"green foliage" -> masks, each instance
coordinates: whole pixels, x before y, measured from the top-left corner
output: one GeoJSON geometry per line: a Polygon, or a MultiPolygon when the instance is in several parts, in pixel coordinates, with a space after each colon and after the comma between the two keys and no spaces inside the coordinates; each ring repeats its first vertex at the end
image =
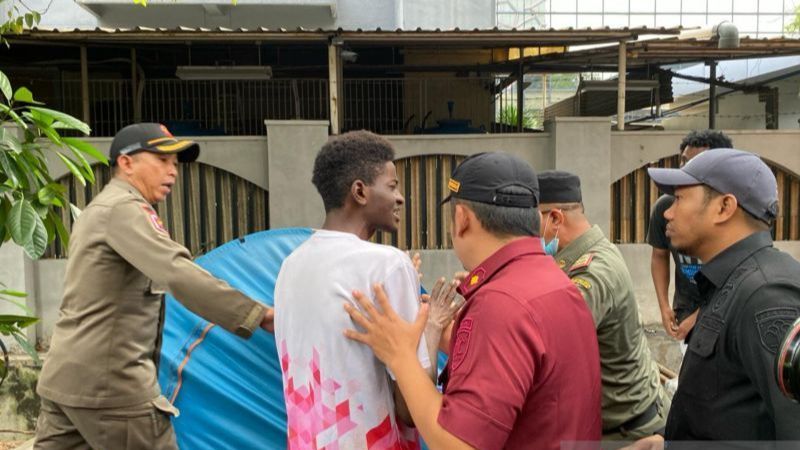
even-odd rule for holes
{"type": "MultiPolygon", "coordinates": [[[[509,126],[516,127],[517,125],[517,109],[515,105],[505,105],[499,112],[498,122],[509,126]]],[[[526,108],[523,111],[523,115],[522,120],[524,128],[532,129],[541,127],[541,121],[535,114],[533,110],[526,108]]]]}
{"type": "MultiPolygon", "coordinates": [[[[21,0],[9,0],[11,4],[7,12],[7,17],[4,23],[0,24],[0,41],[8,47],[9,45],[6,36],[14,34],[21,34],[25,28],[29,29],[39,24],[41,20],[41,13],[30,9],[21,0]],[[23,9],[19,9],[21,5],[23,9]]],[[[11,96],[3,89],[6,98],[11,96]]],[[[1,3],[7,0],[0,0],[1,3]]]]}
{"type": "MultiPolygon", "coordinates": [[[[65,197],[66,189],[52,178],[48,169],[48,156],[58,158],[83,185],[95,182],[90,160],[94,159],[108,165],[107,158],[90,144],[77,138],[60,136],[63,130],[72,130],[88,135],[91,130],[87,124],[67,114],[44,107],[42,103],[35,100],[34,94],[25,86],[14,90],[10,81],[4,73],[0,72],[0,246],[10,240],[22,247],[30,258],[37,259],[43,255],[48,244],[57,236],[66,243],[69,237],[57,209],[72,206],[65,197]]],[[[24,293],[3,289],[0,292],[0,301],[12,303],[24,311],[26,315],[0,315],[0,335],[13,337],[22,348],[38,361],[35,349],[25,338],[22,330],[38,321],[19,299],[25,297],[24,293]]],[[[0,362],[0,373],[6,370],[5,363],[0,362]]]]}
{"type": "Polygon", "coordinates": [[[800,32],[800,5],[798,5],[795,9],[795,18],[792,23],[788,24],[786,27],[786,31],[791,32],[800,32]]]}

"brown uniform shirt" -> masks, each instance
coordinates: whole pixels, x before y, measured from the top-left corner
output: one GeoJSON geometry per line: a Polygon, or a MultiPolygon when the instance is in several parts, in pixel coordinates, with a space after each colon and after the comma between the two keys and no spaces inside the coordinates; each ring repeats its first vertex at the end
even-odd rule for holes
{"type": "Polygon", "coordinates": [[[160,395],[155,360],[158,356],[163,315],[163,294],[169,291],[189,309],[204,318],[247,339],[259,325],[264,315],[264,307],[214,277],[194,263],[188,250],[171,239],[154,210],[134,187],[120,179],[113,179],[85,209],[75,223],[70,244],[70,256],[66,267],[64,296],[48,354],[38,384],[37,393],[48,400],[71,407],[104,408],[122,407],[150,401],[160,395]]]}

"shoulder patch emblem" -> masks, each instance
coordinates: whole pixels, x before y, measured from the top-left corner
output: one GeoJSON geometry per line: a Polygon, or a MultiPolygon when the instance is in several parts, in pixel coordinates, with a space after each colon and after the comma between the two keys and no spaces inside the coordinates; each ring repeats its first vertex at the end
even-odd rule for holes
{"type": "Polygon", "coordinates": [[[579,277],[576,277],[571,279],[572,283],[576,285],[584,288],[585,289],[591,289],[591,285],[592,286],[590,282],[584,279],[579,277]]]}
{"type": "Polygon", "coordinates": [[[143,205],[143,208],[148,217],[151,224],[156,230],[160,232],[168,235],[168,232],[165,228],[163,222],[158,215],[154,209],[148,205],[143,205]]]}
{"type": "Polygon", "coordinates": [[[456,339],[454,343],[451,358],[451,370],[456,370],[463,362],[467,354],[471,332],[473,327],[473,320],[469,318],[462,320],[456,332],[456,339]]]}
{"type": "Polygon", "coordinates": [[[791,325],[797,318],[800,312],[797,308],[787,307],[771,308],[758,312],[755,317],[762,346],[772,354],[776,354],[784,336],[791,325]]]}
{"type": "Polygon", "coordinates": [[[585,268],[589,266],[593,258],[594,254],[592,253],[586,253],[577,259],[575,263],[570,267],[570,272],[571,272],[585,268]]]}

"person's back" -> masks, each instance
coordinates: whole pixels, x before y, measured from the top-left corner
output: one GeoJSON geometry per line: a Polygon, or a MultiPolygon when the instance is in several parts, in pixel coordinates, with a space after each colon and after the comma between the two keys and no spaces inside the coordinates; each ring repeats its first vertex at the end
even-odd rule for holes
{"type": "MultiPolygon", "coordinates": [[[[559,449],[562,442],[599,440],[601,433],[601,393],[599,356],[593,319],[581,295],[548,255],[532,252],[516,259],[495,274],[487,283],[482,285],[473,300],[484,300],[483,304],[467,305],[464,318],[474,314],[482,315],[500,312],[505,318],[518,317],[511,323],[505,323],[510,328],[521,327],[527,329],[517,337],[524,340],[531,353],[520,357],[532,358],[534,363],[533,378],[526,381],[527,396],[503,449],[559,449]],[[530,274],[536,272],[536,283],[531,283],[530,274]]],[[[489,353],[482,357],[491,358],[489,353]]]]}
{"type": "Polygon", "coordinates": [[[395,310],[407,319],[416,315],[419,287],[415,270],[407,256],[397,249],[364,241],[353,234],[319,229],[314,235],[287,258],[282,267],[275,288],[276,323],[275,332],[283,375],[288,421],[289,449],[319,448],[334,442],[342,449],[367,448],[378,441],[409,448],[416,447],[416,432],[403,434],[394,414],[394,405],[385,367],[368,348],[346,339],[340,331],[353,323],[341,305],[351,299],[353,289],[369,292],[375,283],[383,283],[387,292],[392,292],[395,310]]]}

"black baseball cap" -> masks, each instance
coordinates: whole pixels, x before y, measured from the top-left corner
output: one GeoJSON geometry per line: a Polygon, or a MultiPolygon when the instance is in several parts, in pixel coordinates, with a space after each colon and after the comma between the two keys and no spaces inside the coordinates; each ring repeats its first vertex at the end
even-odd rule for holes
{"type": "Polygon", "coordinates": [[[136,123],[125,127],[116,134],[112,142],[110,150],[110,161],[112,165],[116,164],[117,158],[121,155],[137,153],[143,151],[160,154],[178,154],[178,162],[194,162],[199,155],[199,144],[193,141],[176,139],[164,125],[157,123],[136,123]]]}
{"type": "Polygon", "coordinates": [[[769,167],[755,154],[735,149],[715,149],[711,151],[705,151],[692,159],[680,169],[649,168],[648,172],[651,178],[662,191],[668,194],[673,194],[676,187],[696,185],[706,185],[723,194],[732,194],[743,209],[755,217],[769,224],[778,214],[778,196],[776,179],[769,167]]]}
{"type": "Polygon", "coordinates": [[[580,203],[582,200],[580,178],[576,175],[569,172],[557,170],[549,170],[538,173],[538,181],[540,189],[540,201],[542,204],[551,203],[580,203]]]}
{"type": "Polygon", "coordinates": [[[508,154],[497,152],[487,152],[474,155],[467,158],[453,170],[447,186],[451,193],[441,202],[444,203],[454,198],[507,207],[530,208],[538,206],[539,187],[536,174],[531,166],[522,159],[508,154]],[[513,193],[499,192],[510,186],[522,187],[527,192],[521,193],[513,193]]]}

